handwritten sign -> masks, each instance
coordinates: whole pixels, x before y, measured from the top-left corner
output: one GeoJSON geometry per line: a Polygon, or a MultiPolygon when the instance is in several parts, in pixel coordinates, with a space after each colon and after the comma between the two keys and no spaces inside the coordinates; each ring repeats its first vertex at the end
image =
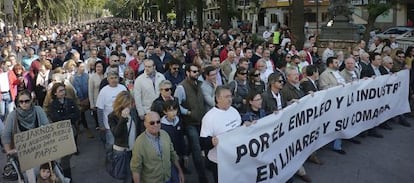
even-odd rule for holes
{"type": "Polygon", "coordinates": [[[69,119],[64,121],[57,122],[47,125],[43,126],[23,132],[14,135],[15,145],[17,151],[20,164],[22,172],[24,171],[50,161],[58,159],[62,157],[76,152],[76,147],[75,143],[71,124],[69,119]]]}

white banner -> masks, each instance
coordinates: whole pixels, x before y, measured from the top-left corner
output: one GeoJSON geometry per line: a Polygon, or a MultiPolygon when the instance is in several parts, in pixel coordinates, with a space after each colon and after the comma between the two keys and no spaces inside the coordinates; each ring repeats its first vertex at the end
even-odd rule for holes
{"type": "Polygon", "coordinates": [[[218,155],[218,172],[220,183],[237,182],[243,183],[262,182],[283,183],[293,176],[311,153],[335,139],[342,138],[346,139],[353,137],[361,132],[376,126],[390,118],[410,111],[408,99],[409,81],[409,74],[408,69],[395,74],[362,80],[343,86],[339,86],[315,93],[313,96],[309,95],[305,96],[297,103],[292,104],[276,114],[272,114],[260,120],[256,124],[249,127],[241,127],[219,136],[218,155]]]}

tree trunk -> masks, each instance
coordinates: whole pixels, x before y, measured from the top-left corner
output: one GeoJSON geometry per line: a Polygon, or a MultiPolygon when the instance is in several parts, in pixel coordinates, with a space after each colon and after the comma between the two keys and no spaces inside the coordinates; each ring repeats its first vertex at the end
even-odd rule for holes
{"type": "Polygon", "coordinates": [[[229,21],[229,17],[227,11],[228,7],[227,2],[227,0],[220,0],[220,17],[221,21],[220,23],[221,27],[226,33],[229,28],[230,23],[229,21]]]}
{"type": "Polygon", "coordinates": [[[183,19],[184,21],[183,12],[182,0],[175,0],[175,6],[176,20],[176,24],[177,28],[182,28],[183,26],[183,19]]]}
{"type": "Polygon", "coordinates": [[[18,25],[17,30],[18,28],[17,32],[23,31],[23,17],[21,9],[22,5],[20,2],[17,2],[17,4],[18,8],[17,6],[18,14],[18,25]]]}
{"type": "Polygon", "coordinates": [[[304,42],[305,35],[304,32],[304,1],[293,1],[292,8],[292,13],[296,16],[294,17],[298,17],[295,21],[291,21],[291,24],[292,32],[296,39],[296,43],[294,43],[296,47],[299,50],[301,50],[303,46],[304,42]]]}
{"type": "Polygon", "coordinates": [[[373,30],[375,21],[377,17],[378,16],[373,17],[375,16],[369,15],[368,18],[365,31],[363,35],[363,39],[366,43],[368,47],[369,46],[368,44],[371,36],[370,35],[370,31],[373,30]]]}
{"type": "Polygon", "coordinates": [[[50,27],[50,21],[51,23],[50,18],[50,9],[47,7],[45,11],[46,25],[48,27],[50,27]]]}
{"type": "Polygon", "coordinates": [[[201,32],[202,28],[203,30],[203,16],[202,18],[203,14],[203,0],[197,0],[196,4],[197,12],[197,26],[201,32]]]}

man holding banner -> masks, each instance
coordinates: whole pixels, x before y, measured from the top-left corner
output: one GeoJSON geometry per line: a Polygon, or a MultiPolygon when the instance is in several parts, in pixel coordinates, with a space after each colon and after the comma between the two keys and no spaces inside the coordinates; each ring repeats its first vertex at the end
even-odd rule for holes
{"type": "MultiPolygon", "coordinates": [[[[288,105],[292,104],[297,101],[301,98],[305,96],[305,93],[300,87],[299,73],[297,68],[293,67],[287,67],[286,70],[287,81],[283,87],[281,91],[281,95],[284,101],[288,101],[287,102],[288,105]]],[[[307,173],[303,165],[298,169],[297,174],[303,181],[307,182],[311,182],[311,179],[307,173]]]]}
{"type": "Polygon", "coordinates": [[[215,92],[216,106],[209,110],[205,115],[202,120],[202,124],[200,133],[201,141],[202,148],[208,152],[208,164],[207,166],[212,172],[216,183],[218,182],[217,157],[217,149],[216,147],[219,142],[217,136],[240,126],[241,124],[241,117],[239,113],[236,109],[231,106],[232,102],[232,94],[229,88],[224,86],[218,86],[215,92]]]}
{"type": "MultiPolygon", "coordinates": [[[[339,69],[339,60],[335,57],[328,57],[326,61],[326,65],[327,67],[325,71],[320,75],[319,84],[320,88],[323,90],[334,87],[340,85],[344,85],[346,82],[344,78],[340,73],[338,69],[339,69]]],[[[347,153],[342,149],[342,140],[340,139],[336,139],[333,143],[333,151],[343,155],[347,153]]]]}

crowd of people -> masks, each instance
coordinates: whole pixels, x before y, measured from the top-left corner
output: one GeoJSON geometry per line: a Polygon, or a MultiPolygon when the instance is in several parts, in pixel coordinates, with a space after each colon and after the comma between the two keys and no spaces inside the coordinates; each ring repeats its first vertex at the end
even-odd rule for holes
{"type": "MultiPolygon", "coordinates": [[[[308,36],[302,50],[296,50],[295,39],[286,26],[270,34],[266,42],[254,42],[250,34],[243,34],[234,29],[219,33],[207,28],[202,30],[196,29],[175,28],[161,23],[140,22],[118,19],[108,19],[72,27],[58,26],[42,29],[28,29],[22,34],[7,33],[0,38],[0,83],[1,97],[0,114],[2,134],[1,139],[6,154],[16,153],[13,143],[13,134],[51,123],[67,119],[72,123],[75,141],[82,130],[90,138],[95,138],[90,129],[99,129],[106,150],[117,152],[128,151],[130,163],[127,168],[129,174],[123,182],[184,182],[184,173],[189,173],[189,156],[193,161],[199,182],[208,182],[206,171],[210,169],[214,176],[214,181],[218,183],[216,146],[219,142],[217,136],[241,125],[251,126],[264,116],[276,112],[297,101],[305,95],[363,78],[393,73],[405,69],[411,69],[414,58],[414,45],[403,51],[393,38],[385,40],[376,37],[370,46],[362,40],[347,53],[336,49],[334,43],[329,43],[325,50],[318,51],[317,36],[308,36]],[[96,123],[91,127],[87,123],[85,114],[91,110],[96,123]]],[[[63,157],[60,161],[65,177],[71,177],[70,163],[71,155],[63,157]]],[[[332,151],[346,155],[340,138],[333,142],[332,151]]],[[[297,172],[297,176],[307,182],[312,182],[303,165],[297,172]]],[[[377,129],[373,128],[359,135],[363,136],[383,137],[377,129]]],[[[403,114],[389,120],[396,120],[403,126],[411,126],[403,114]]],[[[323,164],[314,152],[309,158],[312,163],[323,164]]],[[[388,121],[378,127],[389,130],[393,129],[388,121]]],[[[351,142],[358,144],[359,140],[352,138],[351,142]]]]}

